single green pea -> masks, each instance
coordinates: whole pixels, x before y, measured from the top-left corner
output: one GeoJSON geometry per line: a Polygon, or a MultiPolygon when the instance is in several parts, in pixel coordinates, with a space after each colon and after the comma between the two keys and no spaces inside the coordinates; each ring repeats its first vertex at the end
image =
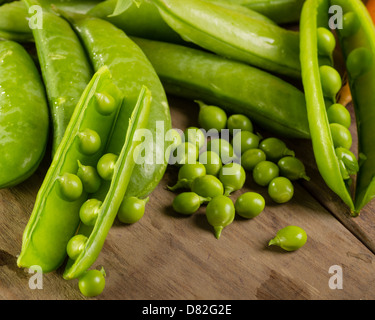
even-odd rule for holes
{"type": "Polygon", "coordinates": [[[208,204],[206,208],[206,214],[207,220],[210,225],[214,227],[215,237],[219,239],[223,229],[227,226],[233,222],[235,215],[235,208],[233,202],[230,198],[223,195],[221,195],[213,198],[208,204]]]}
{"type": "Polygon", "coordinates": [[[189,142],[184,142],[179,145],[176,148],[173,153],[175,157],[175,163],[177,166],[181,166],[185,164],[192,164],[196,163],[197,160],[199,155],[199,152],[196,146],[196,145],[193,144],[189,142]]]}
{"type": "Polygon", "coordinates": [[[253,178],[256,183],[261,186],[266,186],[275,178],[279,175],[279,167],[273,162],[269,161],[265,161],[259,162],[255,167],[253,171],[253,178]]]}
{"type": "Polygon", "coordinates": [[[227,123],[227,127],[230,131],[231,134],[233,134],[233,130],[238,129],[244,131],[248,131],[253,132],[253,126],[252,122],[247,116],[240,114],[233,114],[228,118],[227,123]]]}
{"type": "Polygon", "coordinates": [[[336,46],[336,40],[332,32],[326,28],[322,27],[318,27],[317,31],[318,51],[320,55],[325,56],[331,56],[336,46]]]}
{"type": "Polygon", "coordinates": [[[81,234],[80,234],[73,236],[69,241],[67,245],[67,253],[69,257],[73,260],[76,260],[83,250],[86,242],[87,242],[88,238],[85,236],[81,234]]]}
{"type": "Polygon", "coordinates": [[[249,131],[240,131],[234,135],[232,143],[234,151],[238,156],[240,156],[245,152],[250,149],[254,149],[259,147],[260,137],[256,134],[253,133],[249,131]]]}
{"type": "Polygon", "coordinates": [[[204,146],[206,139],[204,132],[200,129],[196,127],[190,127],[186,129],[184,133],[186,143],[187,142],[189,142],[197,146],[198,150],[199,150],[204,146]]]}
{"type": "Polygon", "coordinates": [[[132,196],[130,197],[125,197],[120,206],[117,216],[120,222],[130,224],[137,222],[144,216],[145,211],[145,207],[149,200],[149,196],[145,199],[140,199],[136,197],[132,196]]]}
{"type": "Polygon", "coordinates": [[[268,245],[274,245],[278,246],[287,251],[294,251],[304,246],[307,240],[307,235],[305,231],[301,228],[297,226],[288,226],[278,231],[275,237],[269,241],[268,245]]]}
{"type": "Polygon", "coordinates": [[[222,162],[224,164],[231,162],[235,157],[233,147],[230,143],[230,142],[225,139],[221,139],[217,138],[215,139],[211,139],[211,140],[207,142],[207,151],[211,151],[216,153],[219,155],[222,162]]]}
{"type": "Polygon", "coordinates": [[[206,170],[206,174],[210,175],[217,176],[222,166],[222,162],[219,155],[215,152],[211,151],[205,151],[200,154],[199,158],[199,162],[203,164],[205,166],[206,170]]]}
{"type": "Polygon", "coordinates": [[[94,297],[99,295],[104,291],[105,285],[105,273],[103,269],[101,271],[97,270],[93,269],[95,270],[89,270],[84,273],[79,279],[78,284],[80,292],[86,297],[94,297]]]}
{"type": "Polygon", "coordinates": [[[111,95],[106,92],[99,92],[94,94],[97,102],[97,109],[99,113],[105,116],[112,114],[117,108],[117,103],[115,99],[111,95]]]}
{"type": "Polygon", "coordinates": [[[335,100],[335,98],[337,94],[340,90],[342,86],[342,80],[340,75],[337,70],[330,66],[323,65],[325,66],[320,66],[319,70],[320,72],[320,76],[323,93],[325,97],[335,100]]]}
{"type": "Polygon", "coordinates": [[[333,142],[335,148],[343,147],[349,150],[351,148],[352,144],[352,136],[350,132],[347,128],[340,124],[335,123],[331,123],[330,126],[331,134],[333,142]]]}
{"type": "Polygon", "coordinates": [[[165,159],[170,161],[170,158],[176,148],[182,143],[182,139],[181,134],[179,129],[171,128],[173,129],[168,130],[166,134],[165,139],[169,144],[165,152],[165,159]]]}
{"type": "Polygon", "coordinates": [[[89,199],[81,206],[79,214],[80,218],[82,222],[83,223],[88,226],[94,226],[96,222],[102,203],[102,201],[92,198],[94,199],[89,199]]]}
{"type": "Polygon", "coordinates": [[[198,117],[198,122],[201,127],[207,131],[211,129],[215,129],[219,131],[226,128],[227,120],[227,116],[224,110],[216,106],[211,106],[207,105],[201,101],[194,101],[199,104],[200,108],[199,114],[198,117]]]}
{"type": "Polygon", "coordinates": [[[294,151],[289,149],[286,145],[285,142],[279,139],[274,137],[270,137],[265,139],[260,142],[259,147],[266,155],[267,160],[276,162],[281,158],[284,156],[295,156],[295,155],[294,151]]]}
{"type": "Polygon", "coordinates": [[[335,103],[337,104],[332,104],[327,110],[327,114],[329,123],[338,123],[342,125],[347,128],[349,128],[351,124],[351,119],[350,112],[341,104],[335,103]]]}
{"type": "Polygon", "coordinates": [[[346,63],[347,70],[349,74],[352,79],[355,79],[366,73],[370,70],[374,60],[373,53],[368,49],[364,47],[360,47],[355,49],[351,51],[347,58],[346,63]]]}
{"type": "Polygon", "coordinates": [[[222,183],[224,187],[224,195],[228,196],[233,192],[242,188],[246,180],[246,173],[242,166],[240,164],[236,163],[231,163],[224,165],[221,169],[219,173],[219,178],[222,183]]]}
{"type": "Polygon", "coordinates": [[[105,180],[110,181],[112,178],[118,156],[112,153],[107,153],[100,158],[97,164],[97,171],[100,177],[105,180]]]}
{"type": "Polygon", "coordinates": [[[307,176],[306,172],[305,167],[301,160],[297,158],[288,156],[279,160],[278,165],[280,171],[280,175],[285,177],[291,180],[305,179],[306,181],[310,181],[310,177],[307,176]]]}
{"type": "Polygon", "coordinates": [[[255,217],[257,216],[264,210],[265,206],[265,200],[263,196],[257,193],[253,192],[246,192],[238,197],[235,203],[235,210],[237,214],[244,218],[250,219],[255,217]]]}
{"type": "Polygon", "coordinates": [[[83,192],[83,187],[82,183],[80,179],[77,175],[69,173],[64,173],[63,175],[58,178],[59,184],[59,190],[61,195],[63,199],[70,202],[74,201],[80,198],[83,192]]]}
{"type": "Polygon", "coordinates": [[[79,160],[78,161],[78,168],[77,175],[80,179],[83,185],[83,189],[88,193],[94,193],[98,191],[101,185],[101,179],[97,172],[96,168],[95,168],[91,166],[85,166],[81,164],[79,160]]]}
{"type": "Polygon", "coordinates": [[[292,183],[288,178],[284,177],[276,177],[269,183],[268,188],[268,193],[272,200],[280,204],[285,203],[291,200],[294,194],[294,187],[292,183]]]}
{"type": "Polygon", "coordinates": [[[194,192],[183,192],[175,197],[173,201],[173,209],[177,212],[181,214],[188,215],[190,215],[194,213],[199,209],[202,204],[209,201],[210,200],[209,198],[205,198],[200,196],[194,192]]]}
{"type": "Polygon", "coordinates": [[[219,195],[223,195],[224,191],[224,187],[221,181],[216,177],[212,175],[204,175],[206,176],[198,177],[193,180],[192,184],[191,185],[191,191],[196,193],[200,196],[206,198],[213,198],[219,195]]]}
{"type": "Polygon", "coordinates": [[[78,135],[80,143],[80,150],[83,154],[88,155],[92,155],[99,151],[99,150],[101,146],[101,139],[98,133],[97,132],[90,129],[86,129],[78,133],[78,135]]]}
{"type": "Polygon", "coordinates": [[[190,188],[193,180],[198,177],[206,175],[206,168],[202,163],[198,162],[194,164],[186,164],[182,166],[179,170],[178,175],[178,179],[177,183],[173,186],[171,187],[167,186],[169,190],[174,191],[181,188],[190,188]]]}
{"type": "Polygon", "coordinates": [[[344,37],[348,37],[353,35],[358,32],[361,26],[361,23],[357,16],[354,12],[348,12],[343,15],[343,28],[339,31],[343,38],[344,37]]]}
{"type": "Polygon", "coordinates": [[[359,170],[359,166],[358,161],[353,153],[349,150],[341,147],[342,148],[337,148],[336,147],[335,152],[340,164],[340,169],[344,180],[350,179],[350,175],[355,175],[359,170]]]}
{"type": "Polygon", "coordinates": [[[263,150],[256,148],[254,149],[250,149],[244,152],[241,157],[241,164],[246,171],[253,171],[253,170],[258,163],[266,160],[266,155],[263,150]]]}

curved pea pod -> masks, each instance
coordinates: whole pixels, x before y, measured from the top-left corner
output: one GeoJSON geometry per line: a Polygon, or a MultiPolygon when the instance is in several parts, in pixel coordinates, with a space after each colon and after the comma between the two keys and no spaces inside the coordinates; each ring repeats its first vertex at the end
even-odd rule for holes
{"type": "MultiPolygon", "coordinates": [[[[163,176],[169,160],[168,148],[172,141],[165,141],[168,131],[172,128],[169,106],[164,89],[153,67],[142,51],[123,31],[106,21],[93,17],[65,12],[61,12],[73,25],[84,43],[93,65],[96,70],[105,65],[109,68],[113,76],[113,80],[123,93],[129,106],[135,106],[138,99],[138,93],[144,85],[152,92],[152,98],[150,115],[147,127],[147,134],[144,141],[140,147],[143,151],[140,159],[134,169],[126,195],[143,198],[152,192],[159,183],[163,176]]],[[[126,132],[132,108],[128,107],[121,110],[119,118],[114,129],[113,137],[108,149],[109,153],[119,154],[124,142],[124,132],[126,132]]]]}
{"type": "Polygon", "coordinates": [[[95,74],[85,90],[75,110],[62,141],[58,148],[40,189],[29,221],[23,235],[21,252],[17,262],[18,266],[23,267],[40,266],[44,273],[52,271],[59,267],[66,257],[66,247],[69,240],[76,232],[80,222],[79,213],[80,208],[87,198],[88,193],[83,182],[79,176],[80,164],[95,167],[112,134],[112,129],[124,97],[113,83],[108,68],[103,67],[95,74]],[[91,136],[86,130],[90,130],[91,136]]]}
{"type": "Polygon", "coordinates": [[[104,184],[95,196],[99,196],[102,202],[98,211],[96,220],[92,229],[84,227],[82,232],[87,234],[87,239],[82,246],[78,256],[69,260],[63,275],[64,279],[72,279],[77,278],[91,266],[95,261],[100,253],[108,233],[117,215],[118,211],[125,196],[137,158],[137,147],[140,143],[136,137],[138,130],[144,129],[147,125],[150,111],[151,101],[151,93],[148,89],[143,87],[139,95],[139,99],[130,119],[124,144],[114,164],[112,176],[109,184],[104,184]]]}
{"type": "Polygon", "coordinates": [[[0,99],[0,188],[13,186],[23,181],[33,174],[37,168],[44,155],[47,142],[49,125],[48,108],[43,85],[37,69],[31,58],[21,45],[10,41],[0,41],[0,86],[1,90],[0,99]]]}
{"type": "Polygon", "coordinates": [[[277,26],[265,23],[236,11],[211,3],[199,0],[152,0],[169,26],[182,36],[185,41],[192,42],[201,47],[226,57],[244,62],[272,72],[300,79],[301,73],[299,59],[299,36],[298,32],[287,30],[277,26]]]}
{"type": "Polygon", "coordinates": [[[318,169],[322,177],[330,189],[334,191],[349,207],[353,212],[354,204],[350,193],[341,173],[340,164],[336,155],[327,114],[319,69],[317,28],[322,27],[328,27],[328,13],[329,1],[325,0],[307,0],[303,8],[300,21],[301,55],[302,78],[305,91],[307,112],[314,153],[318,169]]]}
{"type": "MultiPolygon", "coordinates": [[[[38,5],[42,8],[40,17],[44,27],[36,27],[32,29],[42,73],[47,93],[52,121],[53,131],[53,137],[52,154],[54,154],[64,134],[75,107],[79,100],[83,91],[90,80],[93,72],[85,53],[84,49],[75,33],[72,29],[68,22],[45,8],[40,6],[41,2],[34,0],[24,0],[27,10],[34,5],[38,5]]],[[[35,14],[30,11],[30,18],[35,14]]]]}
{"type": "Polygon", "coordinates": [[[364,4],[360,1],[348,0],[342,1],[336,0],[332,0],[331,5],[340,5],[343,10],[343,28],[337,30],[341,47],[345,58],[349,81],[349,85],[351,90],[357,123],[359,156],[361,161],[356,181],[355,194],[355,214],[358,214],[365,205],[375,197],[375,151],[374,136],[375,112],[375,29],[371,18],[364,4]]]}
{"type": "Polygon", "coordinates": [[[137,38],[131,38],[138,44],[152,64],[160,78],[167,93],[193,100],[201,100],[220,107],[231,113],[238,113],[246,115],[263,128],[282,136],[297,138],[310,138],[310,133],[307,118],[305,98],[303,93],[288,83],[270,74],[242,63],[229,60],[210,53],[182,46],[137,38]]]}

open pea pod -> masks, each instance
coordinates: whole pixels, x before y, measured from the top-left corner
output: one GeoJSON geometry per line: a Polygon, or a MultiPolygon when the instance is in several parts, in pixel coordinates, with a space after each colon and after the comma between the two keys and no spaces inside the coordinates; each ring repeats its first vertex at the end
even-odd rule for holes
{"type": "Polygon", "coordinates": [[[358,0],[331,0],[331,5],[335,5],[340,6],[343,10],[343,28],[337,28],[339,41],[346,61],[349,83],[353,99],[356,117],[358,133],[358,142],[360,165],[356,183],[355,194],[355,212],[359,213],[364,206],[375,197],[375,148],[374,137],[375,115],[375,29],[371,18],[364,4],[358,0]]]}
{"type": "Polygon", "coordinates": [[[87,183],[97,178],[96,167],[97,162],[103,153],[112,134],[112,129],[122,104],[123,98],[122,94],[112,82],[111,75],[107,67],[102,67],[93,77],[84,91],[76,107],[61,143],[58,148],[40,189],[30,218],[23,235],[21,252],[17,261],[18,266],[25,267],[40,266],[45,273],[52,271],[59,267],[66,257],[66,247],[69,240],[76,232],[80,222],[79,213],[80,208],[91,192],[95,191],[90,188],[93,184],[87,183]]]}
{"type": "MultiPolygon", "coordinates": [[[[89,219],[93,227],[87,238],[81,235],[91,229],[84,225],[82,233],[74,237],[78,237],[79,251],[74,253],[74,258],[69,260],[63,276],[66,279],[70,279],[77,278],[91,266],[98,256],[102,248],[108,233],[111,227],[126,193],[137,158],[138,149],[137,148],[140,143],[137,138],[138,130],[146,128],[150,112],[151,100],[151,92],[145,87],[143,87],[139,96],[138,102],[132,113],[126,135],[125,142],[118,157],[112,158],[111,154],[104,155],[103,157],[110,155],[108,160],[105,159],[103,165],[105,173],[101,174],[111,180],[109,184],[103,184],[101,188],[97,193],[98,197],[103,197],[101,200],[94,198],[88,200],[90,204],[94,200],[100,206],[92,207],[92,214],[96,217],[93,219],[89,219]],[[106,168],[111,168],[108,173],[106,168]]],[[[88,208],[84,204],[83,211],[88,208]]]]}

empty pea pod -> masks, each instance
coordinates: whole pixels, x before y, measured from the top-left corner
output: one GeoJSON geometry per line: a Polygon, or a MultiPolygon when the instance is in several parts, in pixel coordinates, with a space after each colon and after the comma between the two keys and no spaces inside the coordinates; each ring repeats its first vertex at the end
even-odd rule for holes
{"type": "Polygon", "coordinates": [[[29,267],[33,265],[39,265],[44,272],[50,272],[59,267],[66,257],[66,247],[69,240],[76,232],[80,222],[79,213],[81,207],[87,199],[90,190],[86,190],[86,181],[92,179],[92,172],[86,173],[79,164],[94,167],[105,149],[107,142],[111,135],[113,125],[116,120],[123,98],[117,87],[112,83],[110,71],[104,66],[94,76],[86,88],[75,110],[62,141],[57,150],[37,196],[31,216],[23,234],[22,249],[17,262],[20,267],[29,267]],[[83,152],[80,132],[88,128],[96,132],[101,139],[100,147],[96,153],[89,155],[83,152]],[[96,93],[104,93],[113,97],[115,103],[112,113],[103,115],[101,111],[103,101],[97,99],[96,93]]]}

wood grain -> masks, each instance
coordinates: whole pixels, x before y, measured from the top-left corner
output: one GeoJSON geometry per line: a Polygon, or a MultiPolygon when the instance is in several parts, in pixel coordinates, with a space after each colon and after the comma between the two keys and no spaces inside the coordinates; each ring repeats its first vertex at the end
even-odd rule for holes
{"type": "MultiPolygon", "coordinates": [[[[104,266],[107,274],[105,292],[94,299],[135,299],[139,300],[184,299],[286,300],[339,299],[374,299],[375,270],[374,263],[374,203],[370,204],[357,219],[349,217],[347,210],[336,196],[326,188],[318,173],[313,159],[310,141],[287,141],[306,164],[311,182],[295,182],[295,196],[288,204],[277,205],[269,198],[265,189],[255,185],[249,174],[244,190],[236,191],[232,197],[234,201],[241,193],[251,190],[261,193],[266,198],[266,208],[262,214],[250,221],[237,217],[231,225],[225,228],[219,241],[214,237],[212,227],[207,223],[203,206],[194,216],[182,217],[174,212],[171,206],[175,194],[167,190],[166,186],[176,183],[177,168],[170,166],[160,184],[151,196],[144,216],[137,224],[125,225],[116,220],[109,234],[103,249],[93,268],[104,266]],[[288,253],[276,247],[268,247],[267,243],[279,229],[288,225],[297,225],[305,229],[308,235],[308,241],[302,249],[288,253]],[[331,276],[328,269],[336,264],[343,269],[343,289],[331,290],[328,283],[331,276]]],[[[63,299],[84,299],[78,289],[77,280],[67,281],[62,279],[63,268],[43,276],[43,289],[30,290],[29,286],[30,274],[16,266],[16,258],[20,251],[22,234],[32,210],[36,195],[49,164],[48,153],[42,165],[32,177],[17,187],[0,190],[0,299],[63,299]]],[[[197,124],[198,107],[193,103],[170,97],[173,126],[182,129],[197,124]]]]}

